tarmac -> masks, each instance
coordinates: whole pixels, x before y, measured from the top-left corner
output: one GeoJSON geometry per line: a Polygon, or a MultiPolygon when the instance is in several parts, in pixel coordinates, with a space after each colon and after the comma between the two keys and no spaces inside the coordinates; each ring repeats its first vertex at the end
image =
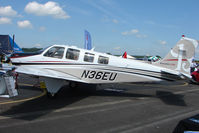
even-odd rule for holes
{"type": "Polygon", "coordinates": [[[184,81],[166,82],[154,83],[156,82],[146,83],[140,83],[106,84],[94,86],[83,85],[76,89],[72,89],[65,85],[58,93],[54,99],[49,99],[46,95],[46,90],[33,85],[39,82],[35,79],[24,75],[20,75],[19,84],[19,96],[12,98],[0,98],[0,133],[45,133],[45,132],[52,133],[57,132],[62,133],[172,133],[179,121],[186,118],[199,114],[199,89],[198,85],[188,83],[184,81]]]}

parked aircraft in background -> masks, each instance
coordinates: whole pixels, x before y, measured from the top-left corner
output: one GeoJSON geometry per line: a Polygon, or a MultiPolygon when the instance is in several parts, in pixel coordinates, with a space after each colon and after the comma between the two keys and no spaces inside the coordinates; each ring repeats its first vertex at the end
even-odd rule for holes
{"type": "Polygon", "coordinates": [[[126,51],[125,51],[123,55],[121,56],[122,58],[131,59],[135,60],[136,58],[130,55],[128,55],[126,51]]]}
{"type": "Polygon", "coordinates": [[[146,61],[147,63],[147,61],[154,62],[158,61],[162,58],[161,57],[157,56],[149,56],[151,57],[144,56],[144,58],[141,58],[137,59],[137,58],[127,54],[126,50],[122,56],[120,56],[120,57],[128,59],[138,60],[142,61],[146,61]]]}
{"type": "Polygon", "coordinates": [[[14,34],[12,39],[9,35],[0,35],[0,54],[3,54],[8,55],[14,53],[23,53],[22,49],[20,48],[14,40],[15,40],[15,36],[14,34]]]}
{"type": "Polygon", "coordinates": [[[148,61],[155,62],[159,61],[160,59],[161,61],[161,58],[157,56],[152,56],[148,58],[148,61]]]}
{"type": "Polygon", "coordinates": [[[47,90],[50,94],[54,95],[66,82],[70,84],[75,83],[99,84],[106,83],[136,82],[154,81],[169,80],[176,80],[186,78],[191,78],[190,71],[190,65],[195,52],[194,51],[198,45],[198,41],[185,37],[183,37],[168,54],[165,58],[158,62],[153,64],[149,64],[145,63],[135,60],[129,60],[119,57],[84,49],[81,49],[74,46],[58,45],[54,45],[44,50],[41,54],[27,57],[16,57],[11,59],[13,64],[17,66],[16,72],[25,74],[38,76],[42,78],[46,84],[47,90]]]}

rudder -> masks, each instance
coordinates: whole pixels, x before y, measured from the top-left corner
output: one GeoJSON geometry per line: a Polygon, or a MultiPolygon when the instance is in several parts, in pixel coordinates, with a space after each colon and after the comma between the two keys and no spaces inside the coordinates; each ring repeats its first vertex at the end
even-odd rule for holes
{"type": "Polygon", "coordinates": [[[195,54],[195,50],[197,47],[199,42],[196,40],[190,38],[184,37],[182,37],[180,41],[178,41],[176,45],[170,51],[166,56],[165,58],[158,62],[153,64],[155,65],[163,67],[174,70],[181,72],[181,73],[190,75],[190,67],[193,57],[194,59],[195,54]]]}

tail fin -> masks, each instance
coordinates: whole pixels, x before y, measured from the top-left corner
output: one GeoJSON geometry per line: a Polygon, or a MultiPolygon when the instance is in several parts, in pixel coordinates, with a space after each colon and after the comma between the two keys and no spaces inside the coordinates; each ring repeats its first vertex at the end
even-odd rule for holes
{"type": "Polygon", "coordinates": [[[15,35],[13,35],[13,40],[9,35],[9,40],[13,49],[13,53],[24,53],[22,49],[15,43],[15,35]]]}
{"type": "Polygon", "coordinates": [[[123,58],[127,58],[127,53],[126,50],[122,56],[123,58]]]}
{"type": "Polygon", "coordinates": [[[165,58],[160,61],[154,64],[156,65],[170,69],[175,70],[187,75],[187,74],[190,75],[190,67],[195,54],[195,50],[197,47],[199,42],[196,40],[189,38],[185,37],[181,37],[183,38],[179,41],[177,43],[174,48],[172,48],[168,54],[167,54],[165,58]]]}

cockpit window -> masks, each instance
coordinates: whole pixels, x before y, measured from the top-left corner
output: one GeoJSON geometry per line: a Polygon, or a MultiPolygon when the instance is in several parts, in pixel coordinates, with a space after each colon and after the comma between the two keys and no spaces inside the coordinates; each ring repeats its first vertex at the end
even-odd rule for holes
{"type": "Polygon", "coordinates": [[[51,46],[46,46],[48,47],[43,48],[37,52],[40,54],[44,52],[44,51],[50,47],[51,46]]]}
{"type": "Polygon", "coordinates": [[[63,55],[65,48],[63,47],[59,47],[55,46],[57,47],[53,47],[48,50],[44,55],[44,56],[49,57],[57,58],[61,59],[63,56],[63,55]]]}
{"type": "Polygon", "coordinates": [[[75,49],[69,48],[68,49],[66,55],[67,60],[68,59],[77,60],[79,59],[79,55],[80,51],[75,49]]]}
{"type": "Polygon", "coordinates": [[[94,58],[94,54],[86,52],[84,56],[84,61],[87,62],[93,62],[94,58]]]}
{"type": "Polygon", "coordinates": [[[109,60],[109,58],[104,56],[99,56],[98,61],[99,64],[108,64],[109,60]]]}

